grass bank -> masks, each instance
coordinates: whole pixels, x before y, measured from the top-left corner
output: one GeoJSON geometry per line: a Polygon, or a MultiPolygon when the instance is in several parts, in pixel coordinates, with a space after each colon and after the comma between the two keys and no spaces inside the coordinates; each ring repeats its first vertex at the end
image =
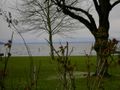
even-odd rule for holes
{"type": "MultiPolygon", "coordinates": [[[[5,85],[7,88],[7,90],[24,90],[25,87],[29,84],[29,80],[30,66],[31,62],[29,58],[30,57],[11,57],[8,64],[7,74],[6,78],[5,85]]],[[[60,88],[60,82],[57,78],[58,75],[57,70],[57,65],[55,61],[51,61],[50,57],[46,56],[43,56],[39,57],[33,57],[33,62],[34,66],[38,69],[39,67],[38,89],[36,90],[63,90],[61,89],[60,88]]],[[[86,62],[88,59],[87,57],[81,56],[71,56],[70,58],[73,64],[75,64],[76,68],[75,70],[76,84],[76,90],[87,90],[87,84],[86,86],[87,81],[86,78],[82,78],[80,72],[87,72],[86,63],[86,62]]],[[[106,78],[102,81],[104,81],[104,86],[105,90],[120,90],[120,66],[114,63],[112,64],[111,65],[109,71],[112,75],[110,78],[106,78]]],[[[94,72],[95,70],[96,64],[95,59],[95,55],[94,57],[90,57],[90,64],[91,72],[94,72]]],[[[5,61],[0,61],[0,69],[4,67],[3,66],[2,62],[4,62],[5,61]]],[[[115,58],[116,60],[116,57],[115,58]]]]}

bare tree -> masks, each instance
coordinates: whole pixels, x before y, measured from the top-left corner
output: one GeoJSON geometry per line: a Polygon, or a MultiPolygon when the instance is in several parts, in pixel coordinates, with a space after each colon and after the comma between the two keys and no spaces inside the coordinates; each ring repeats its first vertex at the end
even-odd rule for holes
{"type": "Polygon", "coordinates": [[[73,18],[77,20],[86,26],[90,32],[91,32],[95,39],[95,41],[94,48],[97,54],[97,61],[101,63],[100,64],[101,66],[104,61],[106,63],[102,66],[105,67],[99,72],[101,73],[105,72],[104,75],[108,75],[108,60],[107,62],[109,54],[107,51],[109,36],[109,31],[110,25],[109,18],[110,12],[116,5],[120,3],[120,0],[83,0],[85,3],[85,1],[88,2],[92,2],[96,12],[97,12],[99,21],[98,25],[97,26],[97,21],[96,23],[94,16],[93,18],[93,14],[91,14],[90,9],[84,10],[86,9],[81,8],[81,4],[80,4],[82,0],[74,0],[74,2],[78,3],[77,7],[73,6],[72,3],[66,3],[70,0],[50,0],[52,1],[57,5],[60,10],[62,10],[62,12],[66,15],[68,15],[73,18]],[[80,16],[82,15],[77,13],[81,13],[85,15],[84,16],[80,16]]]}
{"type": "Polygon", "coordinates": [[[54,59],[53,42],[53,35],[57,34],[57,33],[69,31],[73,29],[73,25],[74,21],[69,17],[67,17],[58,10],[56,12],[56,7],[51,1],[51,0],[23,0],[22,4],[20,5],[21,7],[17,9],[19,10],[22,17],[20,21],[24,27],[24,31],[23,32],[29,31],[33,31],[33,30],[38,32],[42,31],[43,33],[44,31],[48,33],[48,39],[49,37],[48,41],[49,41],[51,56],[53,60],[54,59]]]}

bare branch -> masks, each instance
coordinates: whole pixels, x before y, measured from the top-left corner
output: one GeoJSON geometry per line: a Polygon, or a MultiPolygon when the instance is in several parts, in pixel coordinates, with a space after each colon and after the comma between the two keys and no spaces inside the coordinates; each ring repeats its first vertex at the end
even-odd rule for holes
{"type": "Polygon", "coordinates": [[[93,2],[95,6],[95,8],[98,14],[100,13],[100,7],[97,1],[98,0],[93,0],[93,2]]]}
{"type": "Polygon", "coordinates": [[[111,5],[111,9],[115,6],[120,3],[120,0],[118,0],[111,5]]]}
{"type": "Polygon", "coordinates": [[[94,25],[95,29],[97,28],[96,23],[95,25],[95,20],[94,19],[90,13],[80,8],[68,6],[64,6],[67,8],[72,10],[72,9],[76,11],[79,11],[85,14],[89,19],[92,25],[94,25]]]}
{"type": "Polygon", "coordinates": [[[80,8],[72,7],[71,6],[67,6],[67,5],[61,4],[62,1],[61,2],[57,0],[54,1],[55,4],[58,5],[62,10],[64,14],[69,15],[71,17],[75,19],[78,20],[84,24],[93,34],[94,30],[96,30],[97,29],[97,27],[94,20],[91,14],[86,11],[80,8]],[[73,12],[71,10],[79,11],[83,13],[88,17],[89,20],[88,20],[82,17],[82,16],[77,15],[73,12]],[[55,2],[55,1],[57,1],[55,2]],[[90,21],[89,20],[90,20],[90,21]]]}

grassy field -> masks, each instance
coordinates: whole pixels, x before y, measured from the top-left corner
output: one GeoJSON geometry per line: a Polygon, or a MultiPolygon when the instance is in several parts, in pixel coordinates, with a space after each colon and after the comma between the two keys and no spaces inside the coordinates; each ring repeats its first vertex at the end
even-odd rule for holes
{"type": "MultiPolygon", "coordinates": [[[[29,58],[30,57],[11,57],[8,64],[7,69],[7,75],[5,80],[5,85],[7,88],[7,90],[26,90],[24,89],[28,84],[30,79],[29,78],[30,68],[31,62],[29,58]]],[[[57,72],[57,65],[55,61],[51,61],[50,57],[33,57],[33,62],[34,66],[36,66],[37,70],[39,67],[38,89],[36,90],[63,90],[61,89],[60,88],[60,82],[57,78],[58,73],[57,72]]],[[[87,90],[87,82],[86,78],[82,78],[80,74],[80,72],[87,72],[86,63],[86,62],[88,59],[87,57],[81,56],[80,57],[76,56],[71,56],[70,58],[72,62],[72,63],[76,65],[76,71],[75,69],[76,76],[75,74],[76,80],[76,90],[87,90]]],[[[120,90],[120,66],[116,64],[112,63],[110,67],[109,72],[112,76],[103,80],[104,82],[104,86],[105,90],[120,90]]],[[[91,68],[91,72],[94,72],[95,70],[95,57],[90,57],[91,68]]],[[[2,61],[0,61],[0,69],[4,68],[3,67],[2,61]]]]}

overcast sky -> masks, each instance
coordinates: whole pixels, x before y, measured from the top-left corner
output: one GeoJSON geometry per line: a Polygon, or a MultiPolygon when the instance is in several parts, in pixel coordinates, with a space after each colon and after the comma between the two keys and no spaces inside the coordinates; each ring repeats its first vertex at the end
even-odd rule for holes
{"type": "MultiPolygon", "coordinates": [[[[55,35],[54,38],[55,41],[59,41],[64,40],[64,41],[68,40],[71,41],[75,41],[94,40],[94,39],[90,32],[85,28],[83,29],[81,29],[70,33],[66,33],[65,36],[63,34],[55,35]]],[[[110,19],[110,30],[109,35],[110,33],[110,38],[116,38],[120,40],[120,29],[119,31],[120,27],[120,4],[113,8],[112,12],[111,10],[110,19]]],[[[11,37],[12,29],[8,28],[8,24],[5,21],[1,15],[0,18],[0,41],[6,41],[11,37]]],[[[37,34],[32,32],[28,32],[30,33],[26,33],[22,34],[26,41],[29,42],[36,42],[45,41],[43,40],[47,39],[47,34],[42,34],[40,37],[38,33],[37,34]]],[[[12,6],[14,6],[15,0],[6,0],[6,2],[1,2],[4,0],[1,0],[0,5],[0,9],[1,7],[4,8],[6,10],[10,11],[9,7],[10,8],[12,6]],[[5,8],[6,7],[8,8],[5,8]]],[[[22,42],[22,41],[19,35],[18,34],[14,34],[14,41],[17,42],[22,42]]]]}

